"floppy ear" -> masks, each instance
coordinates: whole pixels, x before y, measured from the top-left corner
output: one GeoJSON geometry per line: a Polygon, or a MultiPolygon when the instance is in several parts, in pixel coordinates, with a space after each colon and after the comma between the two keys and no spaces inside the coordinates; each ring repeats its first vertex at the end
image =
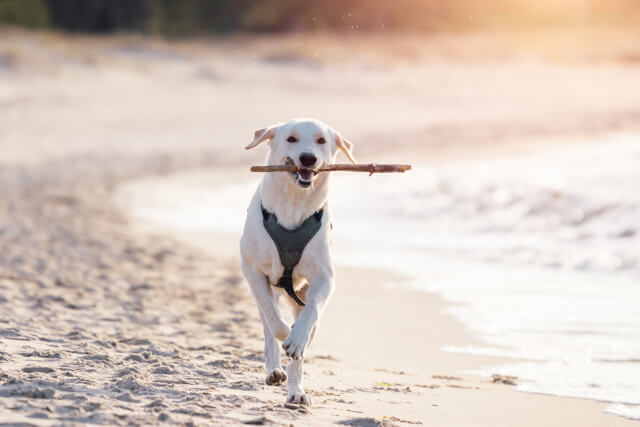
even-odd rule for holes
{"type": "Polygon", "coordinates": [[[265,128],[256,130],[254,134],[254,140],[249,144],[245,147],[245,151],[253,148],[265,141],[270,141],[275,135],[274,131],[274,127],[265,128]]]}
{"type": "Polygon", "coordinates": [[[350,141],[343,137],[337,132],[335,132],[335,137],[337,148],[341,150],[353,164],[356,164],[357,162],[352,154],[352,149],[353,145],[350,141]]]}

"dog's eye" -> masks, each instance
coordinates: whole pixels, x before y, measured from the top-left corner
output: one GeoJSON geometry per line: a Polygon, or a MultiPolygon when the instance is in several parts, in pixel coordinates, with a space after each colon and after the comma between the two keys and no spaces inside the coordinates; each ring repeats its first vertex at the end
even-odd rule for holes
{"type": "Polygon", "coordinates": [[[294,136],[291,136],[287,138],[287,141],[291,143],[294,143],[298,141],[294,136]]]}
{"type": "Polygon", "coordinates": [[[319,138],[318,138],[316,142],[319,144],[323,144],[326,143],[326,142],[325,138],[321,137],[319,138]]]}

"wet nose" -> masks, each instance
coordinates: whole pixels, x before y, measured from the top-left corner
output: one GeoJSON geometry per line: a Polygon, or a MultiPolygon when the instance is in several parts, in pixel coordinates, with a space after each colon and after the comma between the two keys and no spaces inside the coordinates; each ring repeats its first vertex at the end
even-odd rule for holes
{"type": "Polygon", "coordinates": [[[310,167],[314,165],[316,163],[317,159],[314,154],[308,153],[302,153],[299,158],[302,165],[306,167],[310,167]]]}

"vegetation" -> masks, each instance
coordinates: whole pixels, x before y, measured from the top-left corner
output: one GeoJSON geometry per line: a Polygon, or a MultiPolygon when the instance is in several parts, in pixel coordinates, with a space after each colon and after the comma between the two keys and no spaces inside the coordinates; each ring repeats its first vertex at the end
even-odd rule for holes
{"type": "Polygon", "coordinates": [[[103,33],[119,31],[132,31],[176,37],[240,31],[255,32],[272,32],[318,30],[392,30],[396,29],[417,30],[451,29],[456,30],[489,27],[513,27],[567,25],[614,25],[638,23],[640,14],[636,0],[443,0],[173,0],[0,0],[0,23],[36,28],[51,28],[74,32],[92,32],[103,33]]]}

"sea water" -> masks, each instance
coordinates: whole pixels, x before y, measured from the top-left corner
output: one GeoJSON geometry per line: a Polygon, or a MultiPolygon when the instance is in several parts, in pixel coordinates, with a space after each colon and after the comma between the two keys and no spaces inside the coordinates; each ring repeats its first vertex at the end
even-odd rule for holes
{"type": "MultiPolygon", "coordinates": [[[[594,399],[613,403],[606,410],[630,418],[640,419],[640,138],[636,135],[612,135],[596,143],[547,148],[528,155],[471,160],[426,167],[415,166],[408,174],[373,175],[333,173],[330,203],[334,215],[333,252],[335,263],[395,270],[411,278],[407,286],[440,293],[445,299],[454,302],[449,311],[486,345],[478,347],[445,347],[446,351],[501,356],[515,360],[511,364],[489,367],[478,373],[488,375],[495,373],[518,376],[518,390],[594,399]]],[[[245,208],[259,181],[255,178],[242,183],[218,186],[215,190],[168,180],[159,194],[133,206],[133,215],[184,231],[241,234],[245,208]]]]}

